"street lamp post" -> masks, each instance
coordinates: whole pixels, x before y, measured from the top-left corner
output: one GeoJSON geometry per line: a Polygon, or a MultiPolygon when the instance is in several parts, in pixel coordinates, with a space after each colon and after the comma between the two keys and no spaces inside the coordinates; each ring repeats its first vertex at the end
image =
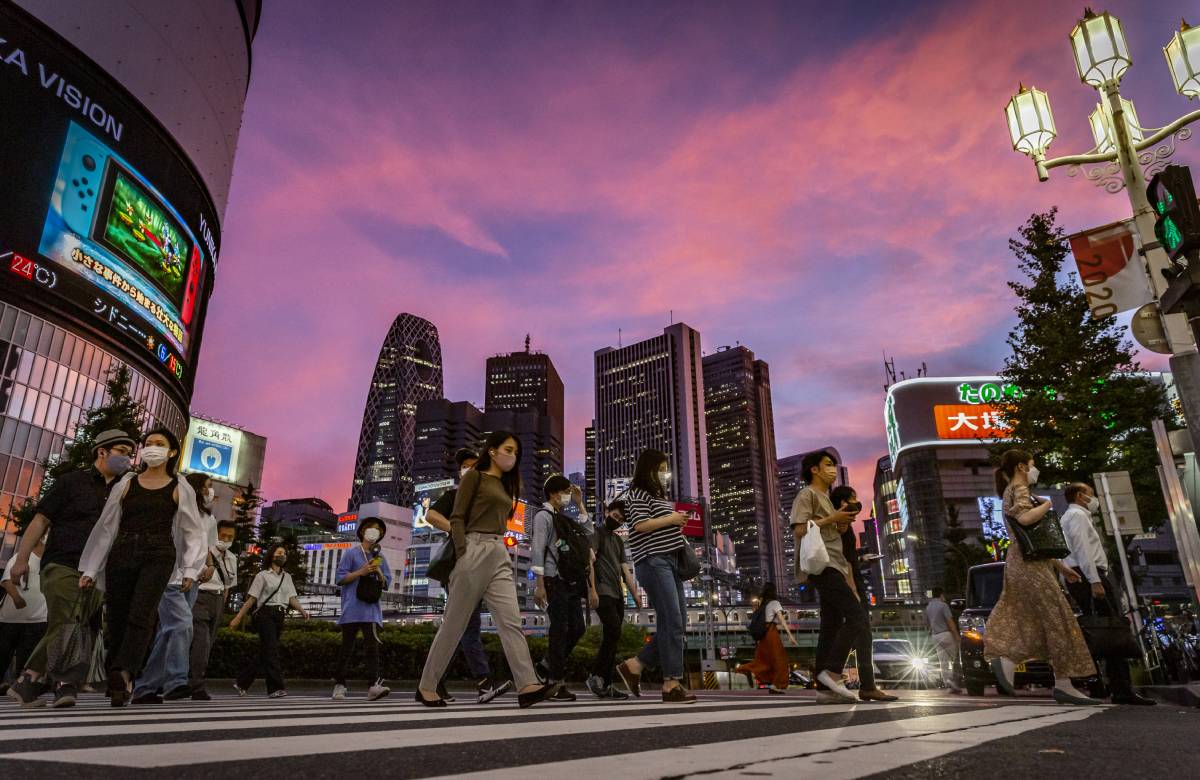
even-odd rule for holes
{"type": "MultiPolygon", "coordinates": [[[[1188,139],[1192,132],[1187,126],[1200,119],[1200,109],[1182,116],[1160,129],[1142,129],[1132,102],[1120,95],[1119,83],[1132,62],[1120,20],[1106,12],[1097,15],[1088,8],[1070,35],[1079,80],[1097,90],[1101,101],[1089,119],[1096,146],[1088,153],[1047,159],[1046,152],[1057,133],[1046,92],[1023,84],[1004,110],[1014,150],[1031,157],[1040,181],[1047,181],[1051,169],[1069,165],[1068,175],[1076,175],[1083,165],[1104,164],[1084,174],[1113,194],[1124,188],[1129,198],[1137,230],[1142,240],[1142,255],[1155,299],[1161,300],[1175,271],[1165,249],[1155,238],[1155,214],[1146,195],[1145,165],[1150,172],[1162,167],[1175,150],[1175,141],[1188,139]],[[1153,148],[1170,138],[1169,146],[1153,148]]],[[[1170,361],[1194,446],[1200,453],[1200,357],[1185,315],[1166,315],[1159,311],[1172,354],[1170,361]]],[[[1190,99],[1200,96],[1200,27],[1190,27],[1185,22],[1163,49],[1177,92],[1190,99]]]]}

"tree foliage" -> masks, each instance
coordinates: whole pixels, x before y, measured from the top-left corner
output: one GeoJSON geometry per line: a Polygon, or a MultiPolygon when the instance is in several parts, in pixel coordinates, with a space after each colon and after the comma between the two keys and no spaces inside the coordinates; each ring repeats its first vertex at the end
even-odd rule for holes
{"type": "Polygon", "coordinates": [[[1027,450],[1037,459],[1043,486],[1078,481],[1090,483],[1095,472],[1127,470],[1131,474],[1142,522],[1147,528],[1158,526],[1166,514],[1156,469],[1158,459],[1150,423],[1155,419],[1174,420],[1162,385],[1142,371],[1122,327],[1114,318],[1094,319],[1075,273],[1064,273],[1063,265],[1069,250],[1063,229],[1056,223],[1056,209],[1032,215],[1009,243],[1025,279],[1008,283],[1018,299],[1017,323],[1006,341],[1013,350],[1000,376],[1022,392],[999,403],[1011,430],[1011,438],[993,446],[994,457],[1012,446],[1027,450]]]}
{"type": "MultiPolygon", "coordinates": [[[[148,417],[146,407],[130,395],[132,374],[127,366],[117,365],[108,374],[103,404],[85,412],[74,431],[74,435],[63,452],[53,454],[42,464],[43,479],[37,495],[42,496],[48,491],[56,478],[71,471],[91,466],[95,460],[92,449],[97,436],[106,430],[115,429],[123,430],[136,441],[141,438],[143,425],[148,417]]],[[[35,516],[36,499],[31,496],[11,512],[11,517],[22,533],[35,516]]]]}

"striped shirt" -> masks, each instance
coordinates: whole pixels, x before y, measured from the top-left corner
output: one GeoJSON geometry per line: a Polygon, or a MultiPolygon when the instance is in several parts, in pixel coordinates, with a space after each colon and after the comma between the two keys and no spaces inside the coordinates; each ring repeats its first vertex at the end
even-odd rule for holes
{"type": "Polygon", "coordinates": [[[629,530],[628,543],[635,563],[639,563],[652,555],[670,553],[684,547],[686,543],[679,526],[670,525],[648,532],[641,532],[637,530],[639,524],[671,514],[676,511],[673,504],[668,500],[656,498],[644,490],[634,487],[625,494],[626,514],[626,525],[629,530]]]}

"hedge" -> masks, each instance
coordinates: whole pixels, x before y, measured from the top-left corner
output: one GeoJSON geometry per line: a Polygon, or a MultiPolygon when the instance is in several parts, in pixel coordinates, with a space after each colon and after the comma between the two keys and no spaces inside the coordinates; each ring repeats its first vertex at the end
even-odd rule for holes
{"type": "MultiPolygon", "coordinates": [[[[341,645],[341,630],[335,623],[322,621],[287,621],[282,637],[281,660],[285,677],[304,679],[331,679],[336,671],[341,645]]],[[[436,631],[435,625],[387,625],[380,629],[382,644],[380,651],[381,672],[386,679],[394,681],[418,679],[436,631]]],[[[219,629],[206,676],[213,679],[235,678],[246,658],[257,656],[258,638],[256,633],[230,630],[227,625],[219,629]]],[[[602,637],[601,626],[595,625],[589,627],[568,660],[567,679],[582,682],[589,675],[602,637]]],[[[503,680],[511,677],[498,634],[484,633],[483,642],[494,676],[503,680]]],[[[638,627],[625,623],[617,653],[618,660],[634,655],[645,643],[645,631],[638,627]]],[[[357,643],[349,677],[353,680],[365,679],[360,637],[357,643]]],[[[466,679],[470,675],[460,653],[456,653],[448,671],[450,679],[466,679]]],[[[527,641],[534,661],[547,656],[547,638],[530,636],[527,641]]]]}

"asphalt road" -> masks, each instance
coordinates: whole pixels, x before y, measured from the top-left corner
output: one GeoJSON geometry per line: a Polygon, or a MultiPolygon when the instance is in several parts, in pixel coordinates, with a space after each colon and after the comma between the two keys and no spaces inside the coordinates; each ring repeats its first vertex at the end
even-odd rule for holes
{"type": "Polygon", "coordinates": [[[674,777],[738,778],[819,776],[823,779],[868,777],[925,777],[1018,778],[1062,771],[1083,779],[1193,776],[1200,772],[1200,710],[1161,705],[1154,708],[1072,708],[1055,705],[1044,698],[970,698],[923,692],[903,692],[897,704],[817,705],[810,691],[775,696],[706,692],[697,705],[666,706],[650,695],[627,702],[600,701],[583,691],[577,703],[544,704],[522,712],[512,695],[481,707],[464,698],[444,710],[422,709],[407,691],[370,704],[355,690],[348,702],[330,702],[327,691],[311,690],[282,700],[224,695],[209,703],[182,702],[111,709],[104,698],[90,695],[72,710],[21,710],[9,701],[0,702],[0,773],[23,778],[177,777],[186,778],[243,777],[335,778],[388,776],[397,778],[454,777],[525,780],[532,776],[634,780],[674,777]]]}

